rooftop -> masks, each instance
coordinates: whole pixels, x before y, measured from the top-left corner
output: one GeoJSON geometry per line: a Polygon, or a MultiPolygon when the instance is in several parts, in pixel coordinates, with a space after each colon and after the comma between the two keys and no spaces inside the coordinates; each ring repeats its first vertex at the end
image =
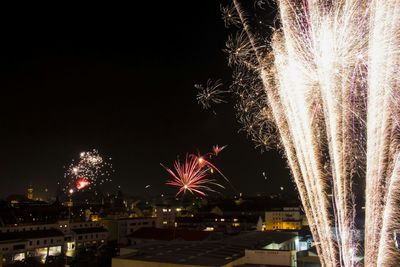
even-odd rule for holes
{"type": "Polygon", "coordinates": [[[108,232],[105,228],[101,227],[94,227],[90,228],[85,228],[73,229],[71,230],[77,234],[86,234],[97,233],[108,232]]]}
{"type": "Polygon", "coordinates": [[[4,233],[0,233],[0,241],[8,241],[15,240],[32,239],[43,238],[60,236],[64,236],[64,234],[60,231],[56,229],[46,229],[48,230],[43,230],[23,231],[19,231],[4,233]]]}
{"type": "Polygon", "coordinates": [[[193,241],[199,241],[207,239],[213,232],[201,231],[192,230],[178,229],[173,228],[171,229],[163,229],[151,227],[143,227],[133,233],[128,237],[141,239],[164,240],[175,240],[180,239],[178,240],[193,241]]]}
{"type": "Polygon", "coordinates": [[[137,252],[119,257],[121,259],[143,261],[161,262],[192,265],[213,266],[221,266],[233,261],[244,256],[245,249],[257,249],[272,243],[281,243],[298,235],[296,233],[274,232],[250,232],[243,234],[220,241],[186,242],[178,242],[158,243],[137,247],[137,252]]]}

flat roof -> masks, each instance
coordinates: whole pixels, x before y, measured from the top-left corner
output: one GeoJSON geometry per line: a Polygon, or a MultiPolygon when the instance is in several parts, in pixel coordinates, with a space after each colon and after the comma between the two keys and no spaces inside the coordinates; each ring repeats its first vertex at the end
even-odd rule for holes
{"type": "Polygon", "coordinates": [[[73,229],[71,230],[77,234],[83,234],[98,233],[109,232],[103,227],[94,227],[90,228],[83,228],[73,229]]]}
{"type": "Polygon", "coordinates": [[[245,253],[245,249],[257,249],[272,243],[280,243],[297,236],[297,233],[275,232],[250,232],[237,236],[228,238],[224,240],[218,241],[186,242],[174,242],[146,244],[142,246],[137,246],[137,252],[119,257],[118,258],[123,259],[141,261],[160,262],[193,265],[212,266],[217,266],[224,265],[237,259],[243,257],[245,253]]]}
{"type": "MultiPolygon", "coordinates": [[[[124,217],[126,218],[119,218],[114,220],[156,220],[156,217],[130,217],[132,218],[128,217],[124,217]]],[[[108,219],[110,218],[106,218],[106,220],[108,219]]],[[[111,220],[113,220],[112,218],[111,220]]]]}
{"type": "Polygon", "coordinates": [[[184,229],[168,228],[162,229],[164,228],[146,227],[142,227],[131,234],[127,237],[140,239],[163,240],[173,240],[178,239],[188,241],[200,241],[208,238],[214,232],[208,231],[190,230],[184,229]]]}
{"type": "Polygon", "coordinates": [[[4,233],[0,233],[0,241],[21,240],[43,238],[60,236],[64,236],[64,234],[60,231],[56,229],[48,229],[46,230],[33,230],[8,232],[4,233]]]}

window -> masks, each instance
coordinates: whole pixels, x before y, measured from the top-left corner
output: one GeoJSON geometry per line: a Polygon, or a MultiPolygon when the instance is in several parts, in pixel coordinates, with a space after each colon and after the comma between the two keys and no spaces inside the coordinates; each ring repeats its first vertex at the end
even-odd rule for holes
{"type": "Polygon", "coordinates": [[[39,245],[40,244],[40,240],[37,240],[36,244],[39,245]]]}
{"type": "Polygon", "coordinates": [[[53,239],[52,240],[51,238],[50,243],[53,244],[53,239]]]}
{"type": "Polygon", "coordinates": [[[82,236],[80,236],[82,235],[78,236],[78,240],[82,240],[82,236]]]}
{"type": "Polygon", "coordinates": [[[32,246],[32,241],[29,241],[29,246],[32,246]]]}
{"type": "Polygon", "coordinates": [[[47,240],[45,238],[44,243],[45,244],[47,244],[47,240]]]}

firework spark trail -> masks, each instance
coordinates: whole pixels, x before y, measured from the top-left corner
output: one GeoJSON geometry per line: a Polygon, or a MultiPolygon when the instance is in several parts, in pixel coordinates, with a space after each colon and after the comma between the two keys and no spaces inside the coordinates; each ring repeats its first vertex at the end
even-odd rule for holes
{"type": "Polygon", "coordinates": [[[249,20],[238,0],[232,0],[243,28],[238,40],[228,39],[228,46],[230,65],[238,64],[234,84],[249,83],[250,89],[237,93],[241,97],[238,111],[242,113],[239,118],[247,124],[252,135],[258,132],[252,130],[265,122],[261,120],[270,120],[280,137],[276,145],[283,147],[306,214],[310,221],[311,228],[323,266],[354,266],[360,253],[360,243],[355,225],[357,203],[354,188],[358,178],[366,177],[365,266],[393,266],[400,258],[391,239],[393,231],[400,227],[399,214],[393,209],[400,201],[399,173],[400,165],[398,159],[400,151],[399,130],[399,82],[398,78],[400,58],[400,0],[373,0],[369,1],[351,0],[330,1],[314,0],[304,0],[300,1],[282,0],[277,1],[281,26],[274,31],[269,51],[262,51],[262,33],[253,34],[249,20]],[[252,121],[252,116],[265,109],[262,103],[255,106],[252,94],[259,95],[257,86],[251,90],[254,81],[261,81],[265,89],[267,108],[270,115],[252,121]],[[240,54],[236,49],[235,42],[240,44],[240,54]]]}
{"type": "Polygon", "coordinates": [[[351,240],[352,222],[348,219],[353,217],[348,206],[350,199],[346,196],[350,184],[347,180],[348,178],[343,151],[346,144],[345,134],[341,132],[345,127],[345,118],[342,114],[350,110],[338,100],[343,99],[340,83],[340,79],[335,79],[335,54],[340,47],[335,47],[335,39],[338,35],[333,24],[342,22],[338,16],[339,11],[329,11],[336,16],[334,20],[324,14],[325,10],[318,5],[308,5],[309,13],[304,20],[297,17],[296,8],[288,1],[280,1],[282,27],[284,34],[281,38],[283,43],[282,47],[272,44],[279,83],[280,99],[285,107],[286,117],[289,123],[290,136],[295,142],[296,155],[301,167],[301,177],[305,182],[312,208],[317,214],[316,222],[320,235],[321,242],[325,244],[322,253],[325,262],[334,265],[342,264],[350,267],[354,262],[352,254],[356,248],[351,240]],[[321,155],[321,151],[325,149],[318,140],[325,137],[319,136],[317,129],[325,127],[314,122],[313,97],[318,97],[323,106],[323,117],[319,119],[325,123],[326,129],[322,131],[330,141],[328,147],[331,163],[331,173],[323,173],[322,168],[324,159],[321,155]],[[335,226],[329,213],[329,202],[327,198],[329,174],[334,181],[333,195],[337,213],[335,220],[339,229],[336,241],[332,238],[331,227],[335,226]],[[298,21],[305,21],[310,25],[301,26],[309,31],[304,33],[298,26],[298,21]],[[338,242],[339,254],[339,260],[337,259],[335,242],[338,242]],[[310,197],[311,193],[316,197],[310,197]]]}
{"type": "Polygon", "coordinates": [[[393,96],[400,87],[398,78],[399,50],[400,46],[399,33],[400,21],[399,14],[400,2],[395,0],[383,1],[376,0],[371,3],[371,33],[369,37],[369,61],[368,94],[367,149],[366,195],[366,217],[371,219],[366,220],[365,230],[366,229],[365,237],[366,241],[365,254],[366,261],[373,266],[391,266],[399,261],[399,256],[394,247],[390,245],[390,230],[399,225],[399,215],[393,211],[394,202],[398,204],[399,190],[398,180],[399,176],[396,156],[398,155],[399,149],[398,131],[396,123],[398,116],[398,104],[393,96]]]}

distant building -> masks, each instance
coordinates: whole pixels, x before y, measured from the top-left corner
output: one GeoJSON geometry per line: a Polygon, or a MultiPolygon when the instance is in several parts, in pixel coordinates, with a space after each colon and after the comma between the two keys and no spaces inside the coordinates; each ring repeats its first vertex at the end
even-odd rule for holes
{"type": "Polygon", "coordinates": [[[109,232],[109,240],[115,241],[119,244],[128,244],[129,242],[128,236],[133,233],[139,229],[143,227],[154,227],[156,223],[156,218],[152,217],[138,217],[128,218],[108,217],[101,221],[104,226],[109,232]]]}
{"type": "Polygon", "coordinates": [[[273,209],[265,212],[265,230],[300,230],[303,225],[303,216],[299,207],[285,207],[281,208],[273,209]]]}
{"type": "Polygon", "coordinates": [[[188,217],[177,217],[175,220],[175,226],[180,229],[187,229],[198,230],[213,231],[227,233],[238,233],[242,231],[247,231],[256,230],[257,226],[257,216],[222,216],[215,214],[212,213],[208,214],[204,214],[200,216],[188,217]]]}
{"type": "Polygon", "coordinates": [[[31,185],[29,185],[27,189],[27,193],[26,195],[27,199],[32,200],[33,200],[34,197],[33,192],[33,186],[31,185]]]}
{"type": "Polygon", "coordinates": [[[156,220],[155,224],[156,228],[167,228],[174,227],[175,223],[176,214],[177,212],[175,207],[167,205],[158,205],[155,212],[156,214],[156,220]]]}

